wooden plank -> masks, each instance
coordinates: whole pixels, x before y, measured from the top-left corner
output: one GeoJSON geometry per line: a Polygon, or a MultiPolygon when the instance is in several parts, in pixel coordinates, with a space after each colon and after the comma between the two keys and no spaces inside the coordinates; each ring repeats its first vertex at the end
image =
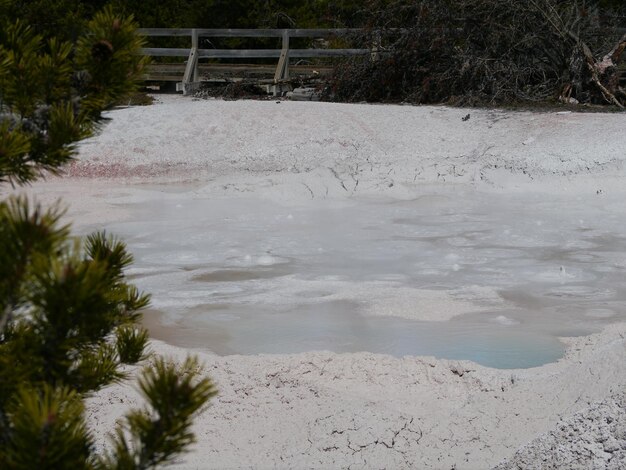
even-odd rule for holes
{"type": "MultiPolygon", "coordinates": [[[[281,54],[281,49],[235,49],[231,50],[225,49],[198,49],[198,57],[203,58],[222,58],[226,59],[245,58],[279,58],[281,54]]],[[[369,49],[291,49],[288,55],[292,58],[338,57],[365,55],[372,53],[369,49]]],[[[161,57],[188,57],[192,49],[180,48],[142,48],[141,54],[150,56],[161,57]]]]}
{"type": "MultiPolygon", "coordinates": [[[[199,38],[197,29],[192,29],[192,51],[195,51],[193,70],[193,73],[191,78],[193,82],[197,82],[199,77],[198,70],[198,62],[197,51],[199,47],[199,38]]],[[[191,54],[189,59],[191,61],[191,54]]]]}
{"type": "Polygon", "coordinates": [[[289,38],[290,38],[288,30],[284,30],[282,37],[282,47],[280,56],[274,76],[274,84],[272,92],[274,96],[277,96],[283,92],[283,86],[278,84],[279,82],[288,80],[289,76],[289,38]]]}
{"type": "Polygon", "coordinates": [[[352,34],[363,31],[361,29],[339,28],[334,29],[199,29],[199,35],[203,37],[282,37],[286,33],[291,37],[327,37],[352,34]]]}
{"type": "MultiPolygon", "coordinates": [[[[197,30],[199,37],[245,37],[249,38],[270,37],[282,37],[286,31],[290,37],[308,37],[319,38],[360,33],[362,29],[352,28],[310,29],[204,29],[198,28],[197,30]]],[[[139,28],[136,33],[146,36],[154,37],[181,36],[192,36],[192,28],[139,28]]]]}
{"type": "Polygon", "coordinates": [[[183,84],[188,84],[194,81],[194,76],[197,74],[196,69],[198,59],[197,48],[192,48],[186,65],[185,72],[183,78],[183,84]]]}
{"type": "MultiPolygon", "coordinates": [[[[206,58],[279,58],[281,54],[281,50],[277,49],[259,49],[237,50],[222,50],[218,49],[212,50],[202,48],[199,52],[199,57],[206,58]]],[[[369,49],[291,49],[289,52],[289,58],[304,58],[327,57],[341,57],[371,54],[369,49]]]]}
{"type": "MultiPolygon", "coordinates": [[[[280,58],[281,49],[271,49],[239,50],[235,49],[231,50],[227,49],[199,49],[197,55],[201,58],[280,58]]],[[[150,56],[165,57],[188,57],[192,49],[182,48],[142,48],[141,54],[150,56]]]]}
{"type": "Polygon", "coordinates": [[[137,34],[146,36],[155,37],[168,37],[187,36],[191,36],[192,32],[192,28],[137,28],[137,34]]]}
{"type": "MultiPolygon", "coordinates": [[[[200,73],[214,72],[231,73],[243,73],[273,75],[275,73],[276,67],[271,64],[235,64],[231,63],[213,64],[201,64],[197,65],[200,73]]],[[[179,78],[183,76],[186,68],[186,63],[170,64],[153,64],[148,66],[144,75],[171,74],[177,74],[179,78]]],[[[290,71],[296,73],[329,72],[333,70],[333,66],[323,65],[313,65],[309,64],[303,65],[296,65],[290,64],[290,71]]]]}
{"type": "Polygon", "coordinates": [[[181,82],[181,75],[157,75],[145,74],[141,77],[143,81],[152,82],[181,82]]]}
{"type": "Polygon", "coordinates": [[[277,67],[275,73],[274,79],[276,82],[280,80],[288,78],[289,54],[289,33],[285,31],[282,38],[282,47],[277,67]]]}
{"type": "Polygon", "coordinates": [[[181,84],[177,84],[177,91],[180,85],[181,89],[182,87],[183,95],[187,95],[195,90],[198,84],[198,33],[196,29],[192,29],[192,46],[188,58],[183,79],[181,84]]]}
{"type": "Polygon", "coordinates": [[[177,64],[158,64],[154,63],[149,65],[148,65],[146,69],[146,73],[150,74],[159,73],[165,73],[163,74],[173,73],[184,74],[185,69],[187,65],[183,63],[177,64]]]}
{"type": "MultiPolygon", "coordinates": [[[[199,64],[199,78],[196,82],[214,81],[220,77],[226,81],[239,79],[256,80],[267,77],[266,83],[273,83],[273,76],[276,68],[270,64],[265,65],[253,64],[199,64]]],[[[142,80],[147,81],[162,82],[181,82],[185,71],[186,64],[151,64],[142,76],[142,80]]],[[[331,74],[334,68],[327,66],[301,65],[290,65],[290,76],[310,76],[314,74],[321,76],[331,74]]]]}
{"type": "Polygon", "coordinates": [[[192,49],[186,48],[143,48],[140,50],[140,54],[148,56],[161,57],[187,57],[192,49]]]}

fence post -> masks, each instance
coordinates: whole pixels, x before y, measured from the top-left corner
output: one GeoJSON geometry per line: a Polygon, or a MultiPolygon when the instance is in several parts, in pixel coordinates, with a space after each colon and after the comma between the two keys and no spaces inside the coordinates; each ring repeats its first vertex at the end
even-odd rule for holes
{"type": "Polygon", "coordinates": [[[371,49],[370,60],[375,63],[380,57],[380,52],[382,45],[382,38],[381,31],[377,30],[374,33],[374,37],[371,45],[371,49]]]}
{"type": "Polygon", "coordinates": [[[289,79],[289,29],[284,29],[282,35],[282,48],[278,64],[274,78],[273,95],[278,96],[282,91],[282,86],[281,82],[289,79]]]}
{"type": "MultiPolygon", "coordinates": [[[[192,49],[198,50],[199,48],[199,41],[198,30],[196,29],[192,29],[192,49]]],[[[194,66],[193,77],[193,82],[197,82],[199,81],[199,77],[198,62],[200,61],[196,58],[194,66]]]]}
{"type": "Polygon", "coordinates": [[[183,95],[186,95],[194,91],[198,81],[198,33],[197,29],[192,29],[191,37],[192,39],[192,47],[187,62],[182,84],[183,95]]]}

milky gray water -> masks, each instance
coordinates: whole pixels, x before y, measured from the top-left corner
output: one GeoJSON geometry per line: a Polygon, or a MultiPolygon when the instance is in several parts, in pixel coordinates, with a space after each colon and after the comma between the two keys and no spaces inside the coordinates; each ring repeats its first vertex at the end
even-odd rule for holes
{"type": "Polygon", "coordinates": [[[316,200],[306,203],[273,202],[258,198],[212,199],[194,195],[191,189],[179,188],[125,207],[132,211],[132,219],[105,227],[125,239],[136,259],[130,274],[134,283],[154,296],[147,323],[160,325],[152,333],[180,346],[204,348],[223,354],[292,353],[316,350],[343,352],[367,351],[395,355],[432,355],[440,358],[469,359],[484,365],[501,368],[533,367],[559,359],[565,349],[558,337],[592,333],[608,323],[626,319],[626,208],[620,199],[604,195],[566,196],[488,194],[455,188],[434,187],[412,201],[372,199],[316,200]],[[447,321],[419,321],[408,318],[375,315],[377,310],[413,289],[425,289],[462,299],[465,291],[478,292],[470,299],[480,308],[447,321]]]}

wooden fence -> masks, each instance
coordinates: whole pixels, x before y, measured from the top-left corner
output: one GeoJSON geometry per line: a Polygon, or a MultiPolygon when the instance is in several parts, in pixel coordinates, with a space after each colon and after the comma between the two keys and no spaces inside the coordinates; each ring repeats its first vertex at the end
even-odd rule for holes
{"type": "MultiPolygon", "coordinates": [[[[149,47],[142,50],[143,54],[156,57],[187,57],[186,64],[165,64],[156,66],[168,73],[167,80],[177,80],[177,90],[187,94],[196,90],[201,80],[200,73],[199,59],[278,59],[273,78],[270,82],[270,90],[276,96],[289,87],[290,69],[289,59],[360,56],[369,55],[373,58],[378,57],[380,42],[372,41],[369,48],[347,49],[318,48],[296,49],[290,47],[290,38],[328,38],[355,35],[363,32],[359,29],[222,29],[163,28],[142,28],[137,31],[147,37],[190,37],[190,48],[161,48],[149,47]],[[204,49],[199,47],[199,39],[208,37],[227,38],[282,38],[281,49],[204,49]]],[[[205,70],[237,70],[233,65],[223,64],[213,64],[205,70]]],[[[626,65],[621,65],[622,82],[626,81],[626,65]]],[[[267,72],[267,65],[256,68],[260,72],[267,72]]],[[[626,27],[618,31],[626,34],[626,27]]],[[[318,68],[309,66],[308,71],[318,68]]]]}
{"type": "Polygon", "coordinates": [[[143,54],[156,57],[187,57],[186,64],[181,82],[177,84],[177,90],[187,94],[196,90],[201,80],[199,72],[199,59],[278,59],[271,86],[274,96],[280,93],[288,86],[289,76],[289,63],[290,57],[296,59],[330,57],[345,57],[371,54],[376,55],[376,48],[345,49],[319,48],[295,49],[290,47],[290,38],[324,38],[346,36],[360,33],[360,29],[198,29],[142,28],[137,31],[147,37],[191,37],[191,48],[161,48],[149,47],[142,50],[143,54]],[[282,38],[281,49],[204,49],[199,47],[199,39],[205,37],[234,38],[282,38]]]}

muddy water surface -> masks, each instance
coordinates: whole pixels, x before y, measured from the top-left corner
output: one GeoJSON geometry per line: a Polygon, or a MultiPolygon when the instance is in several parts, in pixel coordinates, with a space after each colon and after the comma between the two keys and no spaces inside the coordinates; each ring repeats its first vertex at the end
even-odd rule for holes
{"type": "Polygon", "coordinates": [[[126,240],[137,261],[129,273],[140,288],[153,293],[153,309],[145,314],[154,335],[181,346],[205,348],[223,354],[290,353],[317,350],[344,352],[367,351],[397,355],[432,355],[443,358],[470,359],[489,366],[504,368],[531,367],[557,360],[565,349],[557,337],[591,333],[611,322],[626,320],[626,205],[605,196],[568,197],[488,194],[458,189],[436,188],[411,201],[358,199],[282,204],[261,199],[209,199],[188,191],[171,191],[165,197],[127,205],[134,217],[106,227],[126,240]],[[423,304],[411,307],[420,290],[441,292],[441,302],[431,301],[428,313],[447,317],[463,313],[448,321],[423,321],[423,304]],[[460,302],[472,304],[471,313],[451,311],[460,302]]]}

